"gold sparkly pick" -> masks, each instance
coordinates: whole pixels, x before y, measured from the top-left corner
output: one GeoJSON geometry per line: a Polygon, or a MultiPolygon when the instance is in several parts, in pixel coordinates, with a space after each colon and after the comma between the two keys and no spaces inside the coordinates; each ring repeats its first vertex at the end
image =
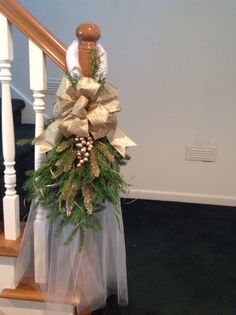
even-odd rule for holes
{"type": "Polygon", "coordinates": [[[87,184],[88,185],[83,185],[81,188],[84,201],[85,208],[87,209],[88,214],[92,214],[93,212],[92,198],[93,198],[92,190],[91,185],[87,184]]]}
{"type": "Polygon", "coordinates": [[[71,144],[71,141],[65,141],[63,142],[57,147],[56,152],[58,153],[62,152],[66,149],[71,146],[72,142],[71,144]]]}
{"type": "Polygon", "coordinates": [[[97,148],[104,156],[108,161],[113,163],[114,161],[115,163],[115,158],[113,154],[110,151],[106,145],[101,143],[101,142],[96,141],[95,144],[95,145],[97,148]]]}
{"type": "Polygon", "coordinates": [[[95,149],[94,148],[91,150],[90,157],[91,165],[92,169],[92,173],[95,177],[99,177],[100,173],[100,170],[97,160],[95,149]]]}

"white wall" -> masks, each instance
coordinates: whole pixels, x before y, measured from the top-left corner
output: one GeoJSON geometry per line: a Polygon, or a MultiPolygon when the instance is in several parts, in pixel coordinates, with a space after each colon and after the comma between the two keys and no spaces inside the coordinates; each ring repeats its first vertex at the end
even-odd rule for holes
{"type": "MultiPolygon", "coordinates": [[[[119,116],[120,124],[131,137],[138,143],[138,147],[130,150],[133,159],[124,170],[125,175],[133,185],[131,196],[136,197],[236,205],[236,53],[236,0],[149,0],[145,1],[137,0],[102,0],[71,0],[66,4],[64,0],[39,1],[19,0],[23,5],[67,45],[72,41],[76,27],[80,22],[91,21],[99,25],[102,30],[101,42],[108,52],[110,69],[110,81],[119,87],[123,110],[119,116]],[[191,144],[216,146],[219,150],[216,163],[193,162],[185,161],[185,146],[191,144]]],[[[25,74],[25,60],[23,47],[18,47],[13,71],[21,75],[13,82],[30,97],[22,79],[25,74]]],[[[49,64],[49,77],[59,78],[62,74],[53,65],[49,64]]],[[[15,37],[22,46],[24,39],[16,33],[15,37]]]]}

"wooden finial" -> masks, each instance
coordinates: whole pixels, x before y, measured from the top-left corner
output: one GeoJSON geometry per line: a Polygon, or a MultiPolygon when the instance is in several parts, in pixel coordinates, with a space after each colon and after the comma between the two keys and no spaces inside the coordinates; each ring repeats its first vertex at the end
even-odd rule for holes
{"type": "Polygon", "coordinates": [[[99,27],[94,24],[89,23],[86,23],[79,25],[76,30],[76,34],[79,41],[78,55],[80,67],[81,67],[82,73],[85,76],[90,77],[91,75],[89,67],[89,51],[91,50],[95,50],[96,48],[96,43],[97,41],[100,37],[100,31],[99,27]]]}

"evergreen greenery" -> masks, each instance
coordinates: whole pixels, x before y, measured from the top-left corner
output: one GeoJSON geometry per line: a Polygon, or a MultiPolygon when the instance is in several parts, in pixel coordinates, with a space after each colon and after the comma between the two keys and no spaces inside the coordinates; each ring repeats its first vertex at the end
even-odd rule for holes
{"type": "MultiPolygon", "coordinates": [[[[69,243],[78,231],[80,234],[80,248],[82,247],[84,239],[84,232],[87,227],[99,231],[101,227],[94,213],[104,210],[104,204],[106,200],[110,201],[113,205],[115,214],[119,223],[120,207],[120,193],[125,191],[128,186],[123,179],[119,172],[121,165],[125,165],[127,160],[129,160],[129,156],[122,157],[109,142],[106,137],[100,139],[93,142],[93,147],[90,153],[90,159],[85,163],[78,167],[77,160],[77,150],[75,136],[62,139],[46,156],[40,168],[35,171],[28,171],[28,180],[24,183],[24,188],[27,192],[27,200],[31,201],[35,200],[35,210],[39,205],[47,211],[51,222],[55,222],[57,218],[59,222],[55,233],[59,234],[65,225],[72,225],[71,232],[65,240],[65,244],[69,243]]],[[[97,52],[92,50],[89,54],[90,65],[92,77],[101,84],[99,93],[105,92],[105,76],[100,70],[101,61],[97,52]]],[[[74,88],[76,87],[79,77],[74,77],[68,74],[66,75],[74,88]]],[[[20,144],[28,143],[27,139],[23,139],[20,144]]]]}
{"type": "Polygon", "coordinates": [[[80,248],[83,243],[84,228],[91,228],[99,231],[100,225],[93,213],[103,210],[105,200],[111,201],[114,207],[116,216],[119,222],[119,215],[120,193],[125,191],[128,185],[124,181],[119,172],[120,165],[124,165],[129,158],[128,154],[124,159],[109,143],[106,138],[101,139],[95,143],[93,150],[95,154],[100,172],[98,177],[93,175],[92,163],[90,161],[81,166],[79,170],[76,168],[74,150],[73,137],[63,140],[49,152],[39,169],[35,171],[28,171],[28,179],[24,185],[24,189],[28,192],[27,199],[29,201],[36,200],[35,207],[41,206],[48,211],[51,222],[54,222],[59,217],[60,223],[57,229],[58,234],[64,226],[71,223],[74,227],[64,243],[68,244],[78,230],[80,231],[81,239],[80,248]],[[110,162],[97,146],[102,145],[115,157],[114,161],[110,162]],[[88,187],[90,200],[93,209],[90,213],[86,204],[86,196],[84,196],[84,190],[88,187]],[[58,149],[65,146],[65,142],[69,146],[60,153],[58,149]],[[68,216],[67,209],[71,209],[71,212],[68,216]]]}

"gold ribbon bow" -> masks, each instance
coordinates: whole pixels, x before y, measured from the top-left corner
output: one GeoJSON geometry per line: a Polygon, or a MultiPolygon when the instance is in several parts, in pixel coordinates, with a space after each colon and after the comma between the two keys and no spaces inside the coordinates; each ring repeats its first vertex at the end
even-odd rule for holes
{"type": "Polygon", "coordinates": [[[42,153],[50,151],[63,137],[63,136],[68,137],[72,135],[83,137],[88,137],[90,132],[95,140],[106,136],[113,147],[124,157],[126,148],[127,147],[136,145],[118,126],[116,115],[116,112],[120,111],[120,104],[118,98],[118,92],[116,88],[109,83],[105,83],[105,92],[98,95],[98,91],[101,86],[98,82],[91,78],[85,77],[81,77],[78,82],[76,88],[74,88],[69,80],[64,76],[56,94],[57,95],[57,99],[54,104],[54,114],[55,121],[48,126],[44,132],[34,139],[33,144],[35,145],[39,145],[40,151],[42,153]]]}

